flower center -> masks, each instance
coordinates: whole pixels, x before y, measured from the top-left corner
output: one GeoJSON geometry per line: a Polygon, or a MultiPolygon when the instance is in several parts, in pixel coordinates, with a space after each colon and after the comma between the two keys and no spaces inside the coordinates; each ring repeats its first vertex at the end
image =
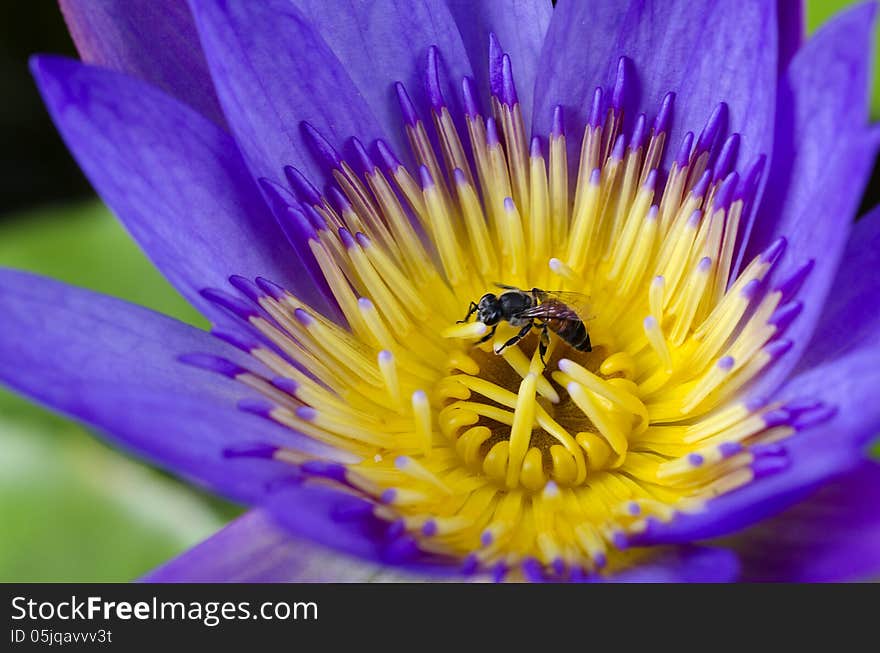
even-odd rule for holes
{"type": "MultiPolygon", "coordinates": [[[[438,416],[441,430],[456,440],[455,448],[463,464],[476,473],[482,472],[502,486],[523,487],[532,491],[541,490],[550,479],[563,486],[582,485],[587,481],[587,472],[609,468],[621,462],[625,449],[616,455],[585,408],[592,412],[593,406],[578,393],[570,394],[561,375],[556,377],[543,371],[556,369],[560,363],[596,378],[606,353],[602,347],[587,353],[574,351],[556,336],[551,336],[546,369],[539,362],[539,335],[530,335],[497,355],[477,348],[471,356],[478,368],[467,372],[455,369],[446,377],[439,393],[446,403],[438,416]],[[561,357],[567,349],[571,360],[561,357]]],[[[604,409],[593,415],[603,426],[604,409]]],[[[617,442],[622,442],[618,427],[611,427],[617,442]]],[[[644,418],[644,406],[637,405],[644,418]]],[[[614,371],[614,378],[624,378],[614,371]]]]}
{"type": "Polygon", "coordinates": [[[202,293],[243,320],[248,333],[214,332],[260,362],[259,372],[206,356],[186,355],[185,361],[218,370],[257,390],[265,399],[243,401],[241,405],[333,449],[320,456],[293,446],[245,447],[228,455],[269,455],[375,503],[374,513],[427,551],[462,558],[470,565],[578,571],[627,564],[626,537],[740,486],[785,462],[769,443],[791,433],[802,415],[822,408],[817,404],[790,406],[742,397],[742,389],[790,346],[780,335],[801,309],[793,296],[804,273],[773,288],[766,279],[785,247],[781,240],[737,273],[737,237],[759,183],[762,159],[741,178],[733,169],[740,137],[722,138],[727,109],[720,104],[698,137],[688,133],[663,183],[660,179],[673,97],[668,95],[651,127],[641,114],[625,134],[620,77],[609,102],[597,88],[591,118],[584,131],[577,174],[570,176],[562,110],[557,108],[545,155],[540,137],[529,147],[507,55],[494,62],[491,110],[484,116],[471,79],[462,84],[467,150],[440,89],[436,48],[428,55],[427,88],[439,152],[401,84],[397,86],[407,133],[419,170],[418,181],[382,141],[377,144],[381,169],[356,139],[359,173],[308,125],[303,130],[331,167],[336,184],[324,197],[294,169],[287,170],[291,190],[263,182],[285,227],[319,283],[337,301],[339,324],[267,280],[230,279],[247,300],[216,289],[202,293]],[[488,295],[499,314],[468,308],[488,295]]]}

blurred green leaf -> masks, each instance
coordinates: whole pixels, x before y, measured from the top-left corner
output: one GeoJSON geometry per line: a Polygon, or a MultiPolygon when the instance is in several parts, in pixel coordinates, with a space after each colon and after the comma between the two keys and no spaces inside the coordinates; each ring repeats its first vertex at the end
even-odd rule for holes
{"type": "Polygon", "coordinates": [[[0,421],[0,519],[4,534],[0,541],[0,580],[6,582],[127,581],[137,577],[217,530],[223,522],[199,496],[145,467],[129,461],[94,440],[80,428],[59,418],[42,422],[4,417],[0,421]]]}
{"type": "MultiPolygon", "coordinates": [[[[859,4],[863,4],[863,0],[806,0],[806,19],[808,32],[812,33],[835,14],[849,7],[859,4]]],[[[873,54],[873,80],[871,96],[871,115],[873,119],[880,119],[880,48],[876,47],[880,39],[880,20],[875,26],[875,45],[873,53],[865,53],[867,57],[873,54]]]]}
{"type": "MultiPolygon", "coordinates": [[[[124,581],[136,578],[214,532],[239,509],[203,495],[199,491],[112,450],[77,425],[0,388],[0,519],[4,534],[0,541],[0,581],[124,581]]],[[[38,209],[0,221],[0,265],[29,270],[145,305],[201,327],[208,326],[202,317],[166,282],[107,209],[97,199],[74,206],[38,209]]]]}

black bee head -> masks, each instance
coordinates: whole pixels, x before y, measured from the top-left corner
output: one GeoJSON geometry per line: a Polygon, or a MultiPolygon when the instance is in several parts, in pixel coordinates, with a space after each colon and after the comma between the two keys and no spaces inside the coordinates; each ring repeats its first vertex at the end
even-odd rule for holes
{"type": "Polygon", "coordinates": [[[497,296],[489,292],[481,298],[478,304],[477,315],[477,319],[484,324],[491,326],[497,324],[501,319],[502,315],[500,302],[497,296]]]}

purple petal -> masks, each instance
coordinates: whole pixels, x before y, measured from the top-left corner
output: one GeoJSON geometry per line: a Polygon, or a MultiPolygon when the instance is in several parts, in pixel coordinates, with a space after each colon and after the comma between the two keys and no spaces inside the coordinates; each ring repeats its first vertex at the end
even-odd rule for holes
{"type": "Polygon", "coordinates": [[[471,62],[475,78],[479,88],[484,90],[489,88],[489,34],[494,33],[511,61],[521,108],[527,129],[531,124],[534,90],[541,50],[553,10],[552,3],[530,0],[515,0],[504,2],[489,0],[446,0],[460,31],[471,62]]]}
{"type": "Polygon", "coordinates": [[[687,0],[601,0],[581,2],[569,0],[556,5],[541,55],[537,84],[534,116],[539,133],[549,133],[554,105],[564,104],[567,120],[579,130],[587,122],[591,95],[597,86],[612,88],[620,56],[631,58],[633,87],[627,95],[625,110],[631,122],[641,110],[655,115],[667,91],[675,92],[674,119],[665,159],[670,162],[687,131],[699,132],[720,101],[728,103],[731,131],[742,133],[741,162],[748,162],[771,151],[777,64],[777,27],[774,3],[761,0],[725,3],[687,0]]]}
{"type": "MultiPolygon", "coordinates": [[[[350,582],[429,581],[444,578],[463,580],[458,566],[447,567],[419,565],[413,562],[403,565],[379,564],[374,560],[380,556],[377,535],[362,531],[362,524],[350,519],[321,517],[313,508],[313,501],[329,515],[343,501],[352,499],[326,490],[296,488],[283,500],[289,503],[284,511],[289,515],[286,525],[268,510],[258,509],[250,511],[205,541],[145,576],[142,580],[148,582],[350,582]],[[303,528],[302,521],[310,522],[310,526],[303,528]]],[[[664,550],[654,557],[603,580],[610,582],[727,582],[735,579],[738,568],[736,557],[731,551],[718,548],[686,546],[664,550]]]]}
{"type": "Polygon", "coordinates": [[[393,525],[374,517],[372,504],[348,493],[321,486],[292,485],[284,487],[268,498],[264,505],[274,516],[278,524],[293,535],[359,558],[409,570],[414,573],[445,577],[461,576],[460,566],[453,559],[438,557],[401,545],[407,543],[409,536],[399,534],[393,525]]]}
{"type": "Polygon", "coordinates": [[[259,2],[219,2],[215,0],[190,0],[199,35],[219,97],[230,127],[255,177],[282,181],[284,165],[294,165],[316,181],[322,179],[321,167],[303,137],[303,120],[307,122],[338,150],[349,137],[356,136],[365,141],[384,136],[368,105],[344,67],[307,17],[291,3],[284,0],[263,0],[259,2]]]}
{"type": "Polygon", "coordinates": [[[185,0],[104,0],[98,3],[91,0],[59,0],[61,9],[71,34],[83,61],[120,71],[148,81],[189,105],[221,126],[225,122],[198,39],[193,20],[185,0]]]}
{"type": "Polygon", "coordinates": [[[877,272],[880,268],[880,207],[877,207],[856,223],[851,232],[841,262],[813,336],[795,370],[802,371],[843,355],[854,349],[875,345],[880,337],[880,276],[877,272]]]}
{"type": "Polygon", "coordinates": [[[805,309],[787,333],[795,348],[769,370],[755,390],[764,394],[776,387],[788,374],[804,351],[817,322],[824,310],[823,305],[846,244],[851,222],[874,160],[878,134],[868,131],[868,75],[873,28],[874,5],[866,4],[845,13],[827,24],[796,54],[780,84],[776,140],[765,194],[748,248],[747,260],[781,235],[788,239],[787,252],[778,265],[777,279],[784,279],[811,259],[815,264],[800,293],[805,309]]]}
{"type": "MultiPolygon", "coordinates": [[[[382,0],[365,3],[348,0],[295,0],[294,3],[313,25],[340,62],[380,123],[387,138],[391,140],[397,153],[405,157],[409,148],[394,87],[394,82],[401,81],[420,110],[426,110],[430,106],[425,95],[425,66],[428,48],[433,45],[438,47],[442,58],[442,73],[448,83],[442,86],[445,102],[456,107],[462,77],[473,74],[458,27],[443,3],[429,0],[382,0]]],[[[324,107],[325,111],[338,113],[347,110],[335,99],[324,107]]],[[[478,63],[486,68],[485,59],[478,63]]]]}
{"type": "Polygon", "coordinates": [[[802,45],[805,37],[806,31],[804,0],[777,0],[777,11],[779,35],[778,40],[778,66],[779,76],[783,75],[791,60],[802,45]]]}
{"type": "Polygon", "coordinates": [[[224,376],[178,362],[182,353],[202,352],[233,361],[242,361],[235,350],[207,334],[167,317],[123,301],[22,272],[4,270],[0,272],[0,312],[4,317],[0,337],[0,382],[50,408],[97,428],[115,443],[163,467],[239,500],[254,501],[264,493],[268,484],[291,475],[293,468],[264,458],[223,455],[228,448],[256,441],[266,445],[304,447],[318,454],[328,450],[293,432],[236,409],[236,400],[249,394],[244,386],[224,376]]]}
{"type": "Polygon", "coordinates": [[[224,286],[230,274],[268,277],[303,295],[305,301],[319,302],[314,285],[302,282],[308,278],[254,184],[230,136],[198,113],[142,81],[121,74],[58,57],[44,56],[32,59],[32,69],[49,110],[64,139],[95,188],[166,277],[198,308],[209,315],[213,309],[197,292],[207,286],[224,286]]]}
{"type": "Polygon", "coordinates": [[[836,479],[807,499],[776,517],[725,541],[725,545],[735,548],[742,563],[742,581],[825,582],[862,581],[876,577],[880,570],[880,469],[876,462],[867,462],[836,479]]]}
{"type": "MultiPolygon", "coordinates": [[[[291,486],[270,497],[265,505],[277,519],[278,523],[292,534],[361,558],[424,575],[457,578],[461,573],[461,564],[415,551],[404,557],[398,555],[401,548],[395,546],[395,527],[372,516],[372,505],[358,498],[322,487],[291,486]]],[[[634,581],[656,579],[679,580],[731,580],[735,573],[735,562],[728,553],[702,554],[693,546],[662,551],[658,556],[609,580],[634,581]]]]}
{"type": "Polygon", "coordinates": [[[617,573],[607,579],[611,582],[636,583],[710,583],[731,582],[737,580],[739,565],[736,555],[728,549],[697,546],[683,546],[663,551],[658,555],[617,573]]]}
{"type": "Polygon", "coordinates": [[[386,567],[338,552],[292,534],[280,526],[266,510],[256,509],[243,515],[205,541],[146,575],[142,580],[148,582],[385,582],[392,580],[418,581],[427,579],[404,575],[390,567],[386,567]]]}
{"type": "MultiPolygon", "coordinates": [[[[809,425],[810,411],[800,421],[804,429],[779,443],[781,468],[750,483],[742,488],[708,502],[704,511],[696,514],[682,515],[665,524],[658,524],[635,541],[643,543],[680,542],[726,534],[770,516],[800,500],[828,479],[856,467],[864,459],[864,446],[880,429],[880,402],[876,401],[876,388],[880,386],[880,342],[870,346],[852,350],[844,356],[795,376],[773,398],[783,402],[805,399],[818,400],[835,409],[832,417],[809,425]]],[[[820,409],[814,415],[828,414],[820,409]]]]}

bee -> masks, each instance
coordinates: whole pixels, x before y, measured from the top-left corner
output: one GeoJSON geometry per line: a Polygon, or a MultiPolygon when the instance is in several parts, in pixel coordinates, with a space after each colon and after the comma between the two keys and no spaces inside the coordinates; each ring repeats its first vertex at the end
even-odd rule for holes
{"type": "Polygon", "coordinates": [[[467,322],[476,312],[476,320],[492,327],[491,331],[482,338],[480,344],[493,338],[499,323],[503,321],[521,329],[495,352],[499,355],[504,349],[515,344],[527,335],[533,327],[540,331],[539,349],[542,362],[546,364],[545,356],[549,343],[549,332],[553,332],[568,344],[578,351],[591,352],[592,348],[589,335],[584,322],[588,300],[586,296],[578,293],[561,291],[548,291],[537,288],[526,291],[516,287],[495,283],[503,292],[498,295],[488,292],[477,302],[471,302],[466,316],[459,323],[467,322]]]}

